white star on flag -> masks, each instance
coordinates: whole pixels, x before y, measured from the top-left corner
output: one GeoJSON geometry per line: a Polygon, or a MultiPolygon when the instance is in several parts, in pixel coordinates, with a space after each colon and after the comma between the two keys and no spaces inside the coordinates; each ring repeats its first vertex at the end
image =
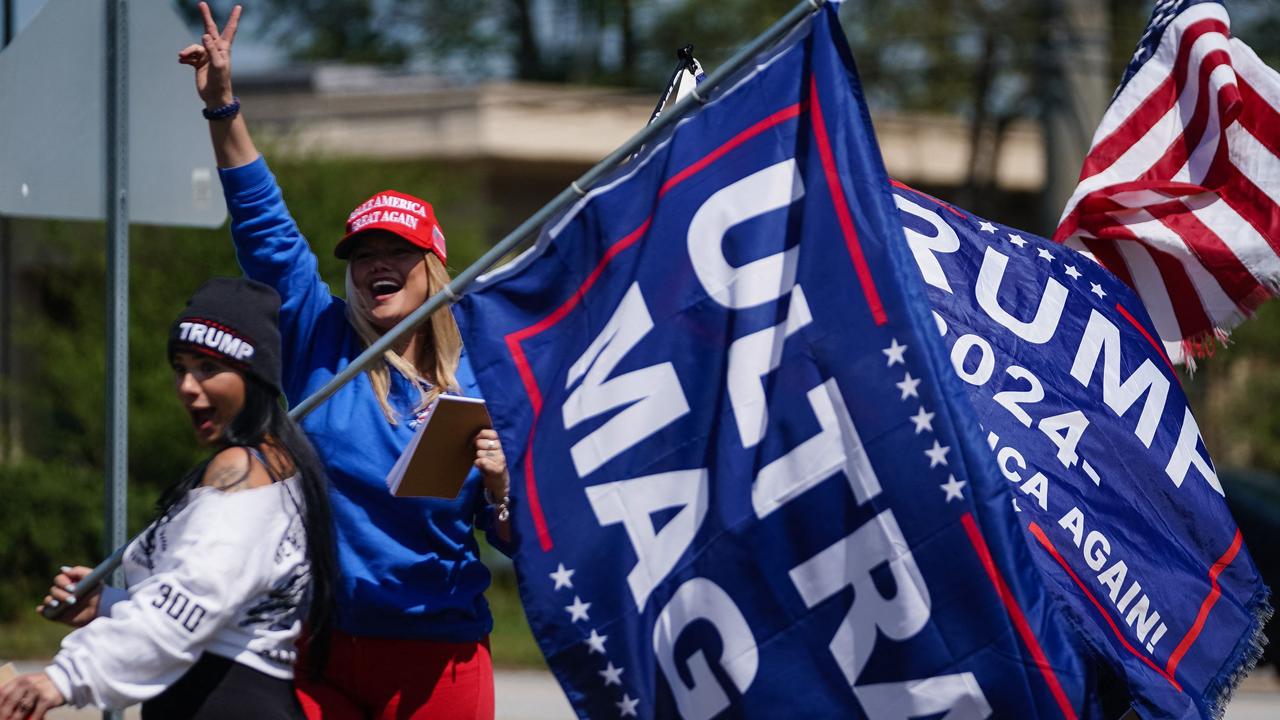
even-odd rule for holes
{"type": "Polygon", "coordinates": [[[968,483],[965,481],[957,481],[952,474],[947,482],[939,486],[946,494],[946,503],[956,499],[963,500],[962,488],[968,483]]]}
{"type": "Polygon", "coordinates": [[[901,399],[905,400],[909,397],[918,397],[917,388],[921,381],[910,376],[909,372],[905,372],[903,381],[894,384],[902,391],[901,399]]]}
{"type": "Polygon", "coordinates": [[[601,635],[593,628],[588,638],[584,642],[590,647],[590,653],[596,653],[605,654],[605,642],[608,636],[606,635],[601,635]]]}
{"type": "Polygon", "coordinates": [[[983,220],[980,225],[981,232],[995,233],[996,229],[994,225],[988,221],[983,220]]]}
{"type": "Polygon", "coordinates": [[[1040,258],[1051,261],[1053,260],[1053,256],[1046,248],[1040,248],[1036,251],[1040,258]]]}
{"type": "Polygon", "coordinates": [[[1091,288],[1090,292],[1098,296],[1100,299],[1105,297],[1106,293],[1105,292],[1098,283],[1091,283],[1091,288]]]}
{"type": "Polygon", "coordinates": [[[1073,265],[1065,265],[1065,273],[1074,279],[1079,279],[1082,275],[1073,265]]]}
{"type": "Polygon", "coordinates": [[[927,413],[922,405],[916,414],[910,418],[915,424],[915,434],[919,434],[923,431],[932,431],[931,422],[936,413],[927,413]]]}
{"type": "Polygon", "coordinates": [[[1027,243],[1027,241],[1019,235],[1015,234],[1010,234],[1009,238],[1011,243],[1019,247],[1024,247],[1027,243]]]}
{"type": "Polygon", "coordinates": [[[597,671],[604,679],[605,686],[616,685],[621,686],[621,678],[624,668],[614,666],[610,660],[605,670],[597,671]]]}
{"type": "Polygon", "coordinates": [[[557,571],[548,575],[555,581],[555,586],[552,590],[558,590],[564,587],[573,588],[571,578],[575,571],[570,569],[566,569],[564,565],[560,563],[557,571]]]}
{"type": "Polygon", "coordinates": [[[894,364],[901,363],[905,364],[904,355],[909,346],[899,344],[895,338],[891,340],[891,345],[881,351],[888,357],[887,366],[892,367],[894,364]]]}
{"type": "Polygon", "coordinates": [[[949,451],[949,446],[941,446],[939,442],[935,439],[932,448],[924,452],[930,458],[930,469],[939,465],[947,465],[946,455],[949,451]]]}
{"type": "Polygon", "coordinates": [[[640,699],[631,699],[625,692],[621,701],[614,704],[619,707],[620,717],[625,717],[629,716],[633,717],[637,716],[636,709],[640,699]]]}
{"type": "Polygon", "coordinates": [[[588,614],[587,610],[591,607],[591,603],[583,603],[579,597],[575,595],[573,605],[565,606],[565,610],[571,614],[571,622],[575,622],[579,620],[589,620],[588,614]]]}

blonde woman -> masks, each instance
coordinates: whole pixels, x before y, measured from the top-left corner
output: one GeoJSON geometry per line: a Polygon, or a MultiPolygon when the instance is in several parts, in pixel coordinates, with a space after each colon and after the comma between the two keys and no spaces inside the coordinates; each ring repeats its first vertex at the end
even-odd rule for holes
{"type": "MultiPolygon", "coordinates": [[[[318,681],[299,675],[299,697],[309,718],[492,718],[493,689],[487,637],[493,623],[483,593],[491,577],[478,556],[473,527],[485,528],[500,547],[509,536],[506,463],[495,431],[485,429],[474,440],[477,469],[454,501],[390,497],[384,481],[432,400],[444,392],[476,393],[475,380],[461,352],[460,336],[450,313],[439,313],[386,354],[385,361],[343,387],[302,422],[328,473],[342,581],[335,589],[336,626],[325,671],[318,681]]],[[[238,5],[220,32],[206,4],[201,3],[206,29],[201,43],[182,50],[178,61],[192,66],[209,125],[232,223],[233,240],[245,274],[274,287],[280,294],[285,394],[295,403],[319,388],[378,338],[447,284],[445,238],[430,203],[395,190],[379,192],[352,211],[333,252],[347,261],[346,302],[333,296],[317,274],[317,261],[287,210],[277,184],[254,145],[231,88],[230,50],[240,15],[238,5]]]]}

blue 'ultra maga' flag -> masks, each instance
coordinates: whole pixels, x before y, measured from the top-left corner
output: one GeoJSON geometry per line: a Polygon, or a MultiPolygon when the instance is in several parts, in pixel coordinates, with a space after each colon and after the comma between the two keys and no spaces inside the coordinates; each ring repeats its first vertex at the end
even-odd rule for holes
{"type": "Polygon", "coordinates": [[[726,84],[699,113],[682,121],[546,228],[536,247],[485,279],[456,308],[470,356],[511,463],[520,591],[536,638],[577,712],[584,717],[866,717],[870,718],[1103,717],[1103,697],[1061,601],[1049,594],[1017,522],[1010,483],[1002,478],[930,316],[924,286],[905,241],[849,54],[833,9],[828,6],[726,84]]]}

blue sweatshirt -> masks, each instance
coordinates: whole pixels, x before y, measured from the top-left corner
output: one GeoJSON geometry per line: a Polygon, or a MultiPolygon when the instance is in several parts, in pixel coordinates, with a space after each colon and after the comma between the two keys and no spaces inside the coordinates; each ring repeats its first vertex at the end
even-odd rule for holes
{"type": "MultiPolygon", "coordinates": [[[[337,626],[347,634],[460,642],[479,640],[491,631],[492,619],[483,592],[490,582],[489,570],[480,561],[472,527],[490,523],[491,513],[484,504],[480,474],[472,471],[457,499],[398,498],[390,495],[384,479],[415,432],[411,426],[419,394],[409,381],[392,369],[389,401],[403,419],[394,426],[386,420],[367,374],[363,372],[315,409],[301,424],[316,449],[328,475],[341,579],[337,589],[337,626]]],[[[239,263],[247,276],[275,287],[282,299],[280,318],[283,358],[283,390],[292,406],[325,384],[364,350],[364,344],[346,318],[346,302],[333,296],[318,274],[318,263],[286,207],[279,188],[263,157],[248,165],[220,171],[239,263]]],[[[477,383],[464,353],[456,376],[464,394],[479,398],[477,383]]]]}

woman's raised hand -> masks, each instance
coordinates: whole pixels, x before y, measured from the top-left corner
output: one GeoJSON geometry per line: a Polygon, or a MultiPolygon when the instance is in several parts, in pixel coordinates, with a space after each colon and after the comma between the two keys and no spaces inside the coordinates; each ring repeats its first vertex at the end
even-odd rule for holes
{"type": "Polygon", "coordinates": [[[195,70],[196,91],[209,109],[231,104],[234,97],[231,85],[231,68],[230,53],[242,9],[239,4],[233,8],[223,29],[219,31],[207,2],[199,2],[205,28],[200,44],[193,44],[179,52],[179,63],[191,65],[195,70]]]}

